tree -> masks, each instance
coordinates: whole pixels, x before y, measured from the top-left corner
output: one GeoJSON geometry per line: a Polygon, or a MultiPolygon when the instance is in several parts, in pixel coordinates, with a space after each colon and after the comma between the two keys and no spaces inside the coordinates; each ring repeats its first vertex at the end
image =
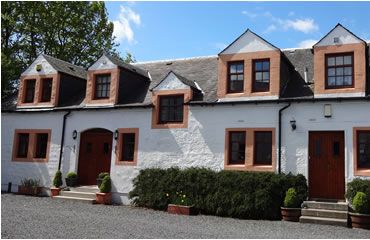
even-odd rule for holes
{"type": "MultiPolygon", "coordinates": [[[[1,14],[2,26],[1,30],[2,40],[1,48],[2,52],[2,70],[1,74],[2,80],[2,99],[6,97],[16,90],[17,80],[24,69],[31,64],[39,54],[44,53],[77,65],[87,67],[91,65],[104,51],[111,54],[119,57],[119,53],[116,49],[118,45],[114,42],[113,29],[113,23],[109,21],[107,12],[104,2],[74,2],[70,1],[62,2],[39,2],[33,1],[25,2],[1,2],[1,14]]],[[[131,55],[127,55],[130,61],[135,60],[131,55]]]]}

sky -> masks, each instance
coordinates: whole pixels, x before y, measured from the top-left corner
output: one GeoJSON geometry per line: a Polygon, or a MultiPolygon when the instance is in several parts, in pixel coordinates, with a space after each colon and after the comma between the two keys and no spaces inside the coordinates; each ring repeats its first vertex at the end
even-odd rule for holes
{"type": "Polygon", "coordinates": [[[249,28],[254,32],[281,49],[291,48],[310,47],[319,40],[334,27],[337,23],[341,24],[359,37],[370,42],[370,2],[130,2],[111,2],[107,1],[106,6],[110,19],[114,24],[114,35],[119,45],[118,49],[123,56],[129,51],[135,57],[136,61],[147,61],[216,55],[249,28]]]}

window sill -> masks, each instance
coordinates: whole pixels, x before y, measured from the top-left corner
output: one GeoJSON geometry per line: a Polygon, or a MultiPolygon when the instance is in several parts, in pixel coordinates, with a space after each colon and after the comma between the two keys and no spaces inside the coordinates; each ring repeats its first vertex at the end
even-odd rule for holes
{"type": "Polygon", "coordinates": [[[162,129],[179,128],[187,128],[187,124],[184,122],[177,122],[173,123],[158,123],[153,125],[152,128],[153,129],[162,129]]]}
{"type": "Polygon", "coordinates": [[[368,169],[355,169],[354,176],[370,176],[370,168],[368,169]]]}
{"type": "Polygon", "coordinates": [[[135,161],[116,161],[116,165],[121,166],[136,166],[137,164],[137,162],[135,161]]]}
{"type": "Polygon", "coordinates": [[[46,159],[38,158],[29,159],[27,158],[15,158],[11,160],[14,162],[22,162],[37,163],[44,163],[48,162],[48,159],[44,158],[46,159]]]}

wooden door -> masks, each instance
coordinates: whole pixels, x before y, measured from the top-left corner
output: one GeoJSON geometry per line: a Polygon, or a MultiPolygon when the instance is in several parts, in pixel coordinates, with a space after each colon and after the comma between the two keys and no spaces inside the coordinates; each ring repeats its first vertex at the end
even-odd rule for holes
{"type": "Polygon", "coordinates": [[[96,179],[99,173],[104,172],[110,172],[111,157],[112,145],[112,140],[113,134],[106,130],[97,130],[92,130],[85,132],[81,133],[80,149],[79,154],[78,171],[79,185],[96,185],[96,179]]]}
{"type": "Polygon", "coordinates": [[[309,132],[309,195],[310,199],[344,200],[345,191],[344,164],[344,132],[309,132]]]}

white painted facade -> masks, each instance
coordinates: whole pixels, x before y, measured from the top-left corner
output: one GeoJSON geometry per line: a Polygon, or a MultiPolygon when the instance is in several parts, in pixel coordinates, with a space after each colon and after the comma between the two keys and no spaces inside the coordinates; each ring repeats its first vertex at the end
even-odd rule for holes
{"type": "Polygon", "coordinates": [[[116,65],[109,60],[105,55],[103,55],[92,65],[87,69],[90,70],[97,70],[112,69],[117,67],[117,65],[116,65]]]}
{"type": "Polygon", "coordinates": [[[339,44],[337,45],[346,44],[352,44],[361,43],[362,41],[342,26],[341,25],[337,25],[329,34],[322,39],[315,45],[313,46],[327,46],[334,45],[339,44]]]}
{"type": "MultiPolygon", "coordinates": [[[[275,128],[278,133],[278,111],[286,104],[263,104],[223,105],[202,107],[198,106],[190,106],[188,129],[151,129],[151,109],[129,109],[73,111],[67,120],[65,142],[62,164],[63,177],[70,171],[77,172],[80,135],[83,131],[94,128],[104,128],[113,132],[118,128],[139,128],[138,157],[137,166],[115,165],[115,147],[117,143],[113,138],[111,166],[111,173],[115,202],[129,203],[126,195],[132,188],[132,180],[139,173],[140,169],[155,167],[164,168],[175,166],[182,168],[191,167],[206,167],[216,170],[223,170],[224,164],[225,128],[275,128]],[[72,137],[72,133],[75,129],[79,133],[76,141],[72,137]]],[[[39,177],[45,187],[49,187],[58,165],[61,135],[61,129],[64,112],[53,113],[5,113],[2,117],[2,189],[6,189],[7,182],[12,182],[14,187],[25,177],[39,177]],[[52,129],[50,157],[48,163],[32,163],[12,162],[11,158],[14,130],[23,128],[41,129],[48,128],[52,129]],[[26,122],[22,116],[27,116],[26,122]]],[[[359,127],[370,126],[370,111],[363,111],[369,108],[369,103],[356,101],[350,102],[322,102],[294,103],[283,112],[282,149],[282,172],[303,173],[308,179],[308,137],[309,131],[345,131],[345,170],[346,182],[354,178],[353,159],[353,127],[359,127]],[[332,104],[332,118],[324,118],[324,104],[332,104]],[[293,131],[289,123],[292,119],[296,120],[297,129],[293,131]]],[[[278,143],[278,134],[274,142],[278,143]]]]}

